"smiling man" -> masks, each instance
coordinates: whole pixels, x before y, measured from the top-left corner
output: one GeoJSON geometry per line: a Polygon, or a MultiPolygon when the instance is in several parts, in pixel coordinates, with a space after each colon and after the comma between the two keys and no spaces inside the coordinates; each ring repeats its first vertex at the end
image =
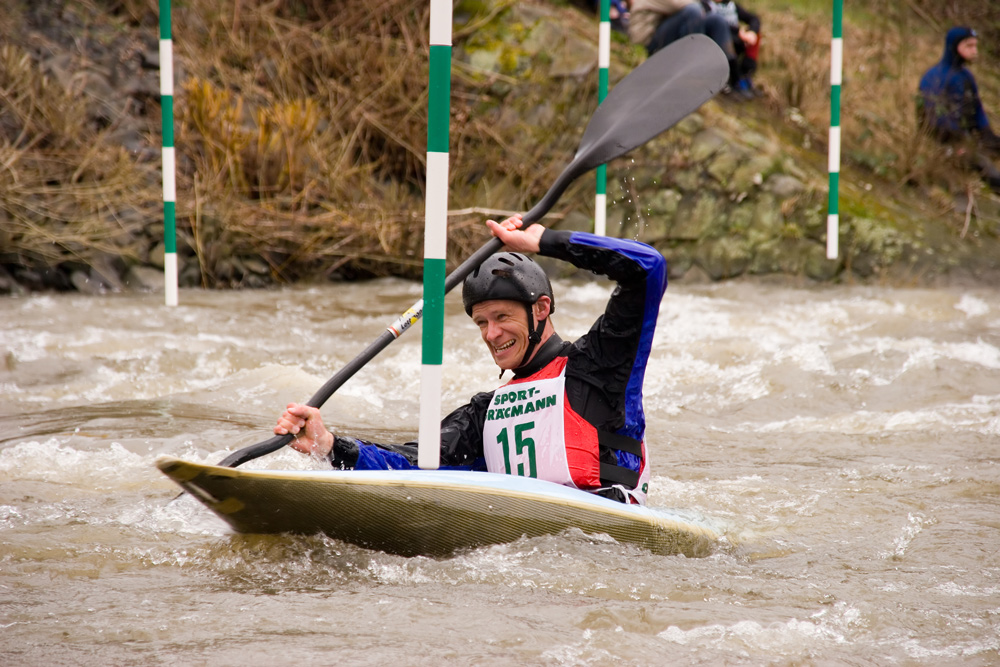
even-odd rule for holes
{"type": "MultiPolygon", "coordinates": [[[[492,234],[503,241],[508,251],[492,255],[464,281],[463,302],[501,374],[512,370],[514,378],[494,391],[481,393],[441,421],[441,468],[474,470],[533,477],[581,489],[624,502],[644,504],[650,475],[645,445],[642,386],[661,299],[667,285],[666,262],[658,251],[645,244],[575,232],[547,230],[539,224],[523,229],[520,215],[501,222],[486,221],[492,234]],[[603,313],[585,335],[571,343],[560,339],[551,320],[556,304],[549,279],[539,265],[522,253],[538,253],[611,278],[618,283],[603,313]]],[[[276,424],[275,434],[297,434],[292,446],[303,452],[328,458],[336,469],[407,469],[416,467],[417,443],[383,444],[332,434],[324,425],[318,409],[291,403],[276,424]]]]}

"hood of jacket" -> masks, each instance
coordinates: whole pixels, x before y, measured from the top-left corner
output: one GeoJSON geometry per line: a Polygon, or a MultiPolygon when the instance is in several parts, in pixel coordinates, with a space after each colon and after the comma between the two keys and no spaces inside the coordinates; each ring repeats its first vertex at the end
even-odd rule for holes
{"type": "Polygon", "coordinates": [[[975,37],[978,35],[972,28],[961,26],[950,28],[946,35],[944,51],[941,62],[949,68],[960,67],[966,62],[958,53],[957,48],[960,42],[970,37],[975,37]]]}

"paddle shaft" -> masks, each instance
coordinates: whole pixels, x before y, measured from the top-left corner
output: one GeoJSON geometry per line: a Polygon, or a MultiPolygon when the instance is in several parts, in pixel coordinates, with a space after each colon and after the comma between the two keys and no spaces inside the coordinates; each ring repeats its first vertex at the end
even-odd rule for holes
{"type": "MultiPolygon", "coordinates": [[[[596,110],[585,131],[577,154],[540,201],[522,217],[524,229],[541,219],[554,205],[569,185],[582,174],[645,143],[681,120],[718,92],[728,76],[728,64],[721,49],[705,35],[690,35],[660,50],[623,79],[596,110]]],[[[305,404],[318,409],[350,378],[421,317],[423,302],[419,301],[391,325],[362,352],[326,382],[305,404]]],[[[270,439],[234,452],[220,462],[220,466],[233,467],[275,451],[291,442],[295,436],[288,434],[270,439]]],[[[445,293],[458,285],[487,258],[502,248],[502,241],[493,237],[445,279],[445,293]]]]}

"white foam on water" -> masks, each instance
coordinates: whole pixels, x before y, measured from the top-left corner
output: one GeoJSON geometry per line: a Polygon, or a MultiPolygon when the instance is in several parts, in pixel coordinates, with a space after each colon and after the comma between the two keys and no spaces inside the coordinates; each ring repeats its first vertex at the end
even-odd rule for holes
{"type": "Polygon", "coordinates": [[[866,625],[863,616],[857,608],[844,602],[838,602],[832,608],[819,611],[806,618],[796,618],[765,624],[755,621],[740,621],[730,624],[718,624],[704,625],[685,630],[676,626],[671,626],[658,634],[660,638],[670,643],[682,646],[718,650],[760,656],[762,652],[773,657],[785,656],[790,657],[799,656],[811,649],[818,650],[829,644],[840,645],[847,644],[866,625]]]}
{"type": "Polygon", "coordinates": [[[554,289],[558,286],[559,298],[567,302],[583,304],[598,302],[603,303],[607,301],[614,288],[605,282],[596,282],[576,283],[564,281],[555,281],[554,289]]]}
{"type": "Polygon", "coordinates": [[[923,368],[932,368],[937,361],[944,360],[955,361],[983,367],[991,370],[1000,369],[1000,348],[980,338],[974,341],[953,342],[937,341],[922,337],[904,338],[872,337],[852,340],[838,350],[835,355],[835,360],[846,359],[856,355],[871,354],[883,356],[895,352],[907,355],[906,359],[896,372],[882,379],[889,382],[893,381],[906,371],[923,368]]]}
{"type": "Polygon", "coordinates": [[[116,524],[155,533],[170,533],[194,535],[208,535],[219,536],[234,533],[229,526],[200,502],[185,493],[171,500],[151,500],[122,509],[114,519],[116,524]]]}
{"type": "Polygon", "coordinates": [[[654,347],[666,346],[710,340],[719,337],[731,335],[732,328],[730,315],[716,306],[715,301],[691,295],[672,295],[661,301],[658,323],[654,340],[654,347]]]}
{"type": "Polygon", "coordinates": [[[950,658],[970,658],[986,653],[995,652],[1000,649],[1000,637],[995,626],[992,632],[984,632],[982,640],[971,641],[952,638],[940,641],[928,639],[908,638],[891,639],[887,644],[901,646],[908,657],[919,660],[938,660],[950,658]]]}
{"type": "Polygon", "coordinates": [[[16,329],[12,330],[2,331],[3,345],[8,349],[4,352],[9,352],[17,362],[30,362],[45,358],[54,335],[44,331],[34,331],[27,329],[21,330],[16,329]]]}
{"type": "Polygon", "coordinates": [[[776,362],[788,360],[793,362],[803,371],[818,373],[824,375],[835,375],[835,370],[823,346],[818,343],[807,342],[809,343],[801,343],[778,349],[773,358],[776,362]]]}
{"type": "Polygon", "coordinates": [[[0,529],[9,529],[16,525],[24,524],[25,518],[24,513],[18,507],[10,505],[0,505],[0,529]]]}
{"type": "Polygon", "coordinates": [[[991,599],[996,599],[1000,598],[1000,586],[989,586],[985,587],[970,585],[963,585],[953,582],[944,582],[935,586],[934,590],[948,596],[959,597],[979,597],[991,599]]]}
{"type": "Polygon", "coordinates": [[[762,375],[767,363],[761,360],[749,360],[725,366],[698,358],[687,352],[683,352],[673,355],[661,355],[651,358],[647,366],[643,391],[645,400],[653,402],[652,409],[671,409],[671,404],[696,401],[719,407],[766,397],[770,392],[770,387],[762,375]],[[656,399],[661,396],[668,399],[664,405],[656,399]]]}
{"type": "Polygon", "coordinates": [[[981,299],[964,293],[958,303],[954,306],[956,310],[963,311],[968,318],[983,316],[988,313],[990,309],[989,305],[981,299]]]}
{"type": "Polygon", "coordinates": [[[97,449],[84,451],[65,446],[58,438],[51,438],[45,441],[27,441],[0,450],[0,481],[24,481],[29,480],[74,485],[93,490],[114,491],[141,488],[156,476],[151,469],[150,460],[146,457],[132,453],[117,442],[111,442],[97,449]]]}
{"type": "Polygon", "coordinates": [[[820,416],[801,416],[759,424],[745,421],[737,426],[741,430],[759,433],[797,433],[802,434],[825,433],[861,435],[889,432],[926,432],[936,429],[953,431],[960,430],[989,435],[996,435],[1000,426],[1000,397],[975,397],[967,403],[946,403],[919,410],[868,411],[864,410],[820,416]]]}
{"type": "Polygon", "coordinates": [[[878,556],[883,559],[896,558],[896,559],[904,557],[908,548],[916,538],[924,529],[925,526],[937,523],[935,520],[927,518],[920,514],[909,513],[907,519],[907,523],[898,530],[898,534],[893,541],[893,549],[890,551],[882,551],[878,556]]]}
{"type": "MultiPolygon", "coordinates": [[[[587,628],[582,634],[582,643],[577,645],[566,645],[553,647],[542,652],[540,657],[547,663],[551,662],[562,665],[616,664],[620,661],[609,651],[593,645],[593,631],[587,628]]],[[[620,627],[615,628],[615,633],[623,633],[624,629],[620,627]]]]}

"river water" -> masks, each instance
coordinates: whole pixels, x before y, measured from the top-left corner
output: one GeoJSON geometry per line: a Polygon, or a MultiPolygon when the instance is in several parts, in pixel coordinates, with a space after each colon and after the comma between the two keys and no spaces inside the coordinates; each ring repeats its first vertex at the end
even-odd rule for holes
{"type": "MultiPolygon", "coordinates": [[[[421,295],[419,284],[383,279],[365,284],[244,292],[181,291],[181,306],[168,310],[159,295],[48,295],[0,299],[0,665],[462,665],[803,665],[997,665],[1000,651],[1000,291],[988,289],[799,288],[749,283],[671,287],[665,298],[646,383],[647,433],[653,469],[650,505],[695,511],[724,527],[726,537],[709,557],[661,556],[583,533],[524,540],[439,560],[391,556],[318,537],[240,536],[176,488],[152,466],[160,453],[214,463],[233,450],[266,439],[285,402],[305,399],[421,295]]],[[[323,409],[327,419],[353,434],[396,439],[413,437],[418,415],[420,336],[416,326],[344,386],[323,409]]],[[[443,401],[449,407],[497,383],[495,370],[455,295],[448,298],[443,401]]],[[[556,325],[565,338],[585,332],[610,293],[603,283],[558,282],[556,325]]],[[[306,468],[320,465],[286,448],[244,467],[306,468]]]]}

